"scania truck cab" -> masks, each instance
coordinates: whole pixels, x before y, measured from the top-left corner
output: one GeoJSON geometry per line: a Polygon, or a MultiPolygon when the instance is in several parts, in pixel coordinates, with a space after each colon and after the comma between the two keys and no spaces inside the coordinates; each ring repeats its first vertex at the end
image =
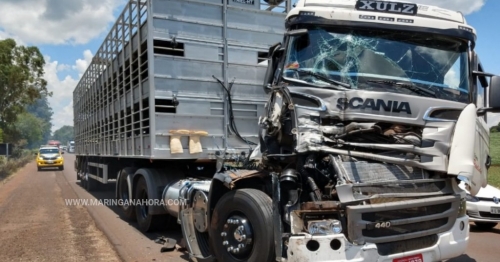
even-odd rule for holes
{"type": "Polygon", "coordinates": [[[282,181],[287,181],[290,191],[280,190],[285,215],[284,227],[290,230],[284,245],[288,261],[439,261],[458,256],[466,251],[469,235],[468,217],[465,213],[465,194],[457,185],[463,180],[472,195],[487,184],[487,171],[490,164],[489,141],[486,112],[497,112],[500,107],[500,77],[484,72],[475,50],[476,33],[461,13],[436,7],[405,2],[338,0],[300,0],[286,17],[286,34],[282,42],[271,47],[264,87],[270,95],[266,108],[268,113],[261,117],[260,150],[265,166],[281,171],[282,181]]]}

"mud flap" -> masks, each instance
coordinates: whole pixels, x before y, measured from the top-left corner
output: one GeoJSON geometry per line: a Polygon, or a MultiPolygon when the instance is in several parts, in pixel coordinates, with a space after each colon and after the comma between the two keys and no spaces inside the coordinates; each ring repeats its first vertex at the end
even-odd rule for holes
{"type": "Polygon", "coordinates": [[[189,254],[191,260],[202,262],[214,262],[215,258],[212,255],[204,256],[198,242],[199,240],[197,237],[196,230],[193,223],[193,208],[187,208],[180,211],[181,223],[183,237],[186,243],[186,248],[189,254]]]}

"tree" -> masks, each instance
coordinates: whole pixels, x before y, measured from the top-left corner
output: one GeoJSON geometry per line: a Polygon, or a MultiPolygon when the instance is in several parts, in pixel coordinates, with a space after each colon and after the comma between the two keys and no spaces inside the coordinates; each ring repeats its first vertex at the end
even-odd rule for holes
{"type": "Polygon", "coordinates": [[[24,112],[18,118],[15,124],[15,129],[17,136],[16,141],[26,140],[26,145],[30,148],[36,148],[41,144],[42,140],[42,130],[45,123],[42,119],[38,118],[32,114],[24,112]]]}
{"type": "Polygon", "coordinates": [[[44,96],[50,96],[53,94],[47,90],[47,81],[43,78],[45,61],[41,53],[37,47],[31,46],[27,47],[23,46],[18,46],[13,39],[0,40],[0,128],[4,129],[5,134],[12,138],[17,134],[8,134],[15,129],[13,125],[20,114],[24,112],[26,107],[44,96]]]}
{"type": "Polygon", "coordinates": [[[59,141],[63,144],[67,144],[67,142],[74,139],[74,131],[73,126],[68,126],[66,125],[55,131],[52,138],[59,141]]]}
{"type": "Polygon", "coordinates": [[[30,113],[32,114],[43,121],[42,130],[42,140],[45,141],[44,143],[50,139],[51,135],[52,124],[51,122],[53,114],[52,108],[49,105],[48,101],[47,96],[44,95],[34,103],[28,106],[26,110],[30,113]]]}

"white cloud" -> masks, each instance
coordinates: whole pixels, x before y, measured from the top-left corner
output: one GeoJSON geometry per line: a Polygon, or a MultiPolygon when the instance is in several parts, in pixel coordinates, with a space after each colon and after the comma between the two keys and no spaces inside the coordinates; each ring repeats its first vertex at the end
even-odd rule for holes
{"type": "Polygon", "coordinates": [[[451,88],[458,88],[460,83],[460,77],[452,67],[446,74],[444,80],[444,84],[448,85],[451,88]]]}
{"type": "Polygon", "coordinates": [[[467,15],[480,10],[485,4],[486,0],[443,0],[439,1],[433,0],[407,0],[410,2],[414,2],[420,4],[431,5],[440,7],[446,9],[461,11],[465,15],[467,15]]]}
{"type": "Polygon", "coordinates": [[[71,99],[66,105],[64,104],[60,104],[61,110],[60,110],[56,113],[54,115],[52,122],[53,123],[53,127],[52,131],[54,131],[60,128],[65,125],[72,126],[74,125],[73,118],[73,102],[71,99]]]}
{"type": "Polygon", "coordinates": [[[84,57],[85,58],[76,60],[75,66],[74,64],[72,67],[73,69],[77,70],[78,73],[80,78],[82,77],[85,72],[87,68],[90,64],[93,57],[93,55],[91,51],[89,50],[85,50],[83,54],[84,57]]]}
{"type": "Polygon", "coordinates": [[[9,38],[14,39],[18,45],[25,45],[24,41],[21,40],[18,36],[14,35],[11,34],[1,30],[0,28],[0,40],[3,40],[9,38]]]}
{"type": "Polygon", "coordinates": [[[488,113],[487,116],[487,123],[488,127],[496,126],[500,121],[500,114],[496,113],[488,113]]]}
{"type": "Polygon", "coordinates": [[[0,30],[0,38],[10,36],[14,36],[24,42],[32,44],[65,44],[69,43],[78,44],[84,44],[100,34],[107,32],[107,27],[110,22],[114,22],[113,11],[119,4],[126,0],[21,0],[0,0],[0,27],[4,30],[0,30]]]}
{"type": "Polygon", "coordinates": [[[53,92],[53,96],[48,99],[54,113],[52,122],[53,126],[52,130],[54,131],[65,125],[73,126],[73,104],[72,100],[73,96],[73,92],[81,76],[85,71],[93,55],[90,50],[85,50],[83,53],[83,59],[77,59],[74,65],[61,64],[57,61],[52,61],[51,57],[45,56],[46,64],[44,68],[45,72],[44,78],[48,81],[48,90],[53,92]],[[63,79],[59,79],[58,72],[73,69],[79,73],[79,77],[76,79],[69,75],[66,75],[63,79]]]}

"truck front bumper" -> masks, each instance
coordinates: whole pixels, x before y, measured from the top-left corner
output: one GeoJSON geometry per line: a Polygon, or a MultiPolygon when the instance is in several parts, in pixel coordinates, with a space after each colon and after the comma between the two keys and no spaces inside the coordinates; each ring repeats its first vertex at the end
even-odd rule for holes
{"type": "MultiPolygon", "coordinates": [[[[457,219],[452,228],[448,231],[437,235],[437,242],[426,247],[415,250],[387,255],[380,255],[376,244],[354,245],[347,240],[343,234],[333,235],[313,236],[308,234],[299,236],[294,236],[290,237],[287,251],[288,257],[287,261],[292,262],[314,261],[319,262],[347,261],[366,262],[370,261],[383,262],[391,262],[395,259],[422,254],[423,261],[413,260],[418,262],[439,261],[449,259],[462,255],[465,251],[467,247],[469,238],[469,219],[467,215],[457,219]]],[[[399,245],[395,243],[392,245],[399,245]]]]}

